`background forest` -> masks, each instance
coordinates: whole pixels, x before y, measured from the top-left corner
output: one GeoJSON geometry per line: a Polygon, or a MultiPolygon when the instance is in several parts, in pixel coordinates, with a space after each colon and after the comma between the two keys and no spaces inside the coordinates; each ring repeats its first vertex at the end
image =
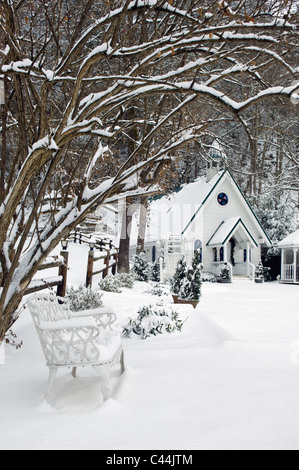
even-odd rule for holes
{"type": "MultiPolygon", "coordinates": [[[[221,146],[226,156],[223,163],[230,168],[256,209],[270,235],[276,237],[296,226],[295,207],[298,203],[298,0],[186,0],[85,0],[0,0],[0,80],[1,90],[0,157],[0,341],[19,315],[18,310],[24,294],[37,271],[61,240],[100,206],[126,197],[128,201],[173,188],[202,174],[215,139],[221,146]]],[[[125,237],[121,253],[128,253],[128,237],[125,237]]]]}

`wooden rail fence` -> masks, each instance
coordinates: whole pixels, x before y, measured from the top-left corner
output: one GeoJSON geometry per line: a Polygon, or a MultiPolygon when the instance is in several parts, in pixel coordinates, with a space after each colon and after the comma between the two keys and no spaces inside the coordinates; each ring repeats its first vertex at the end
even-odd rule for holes
{"type": "Polygon", "coordinates": [[[67,279],[68,261],[68,251],[62,252],[60,257],[51,257],[47,258],[46,262],[39,268],[38,272],[49,269],[58,268],[58,275],[51,277],[45,277],[40,279],[36,279],[32,281],[26,291],[25,295],[27,295],[47,289],[57,287],[57,296],[64,297],[66,292],[67,279]]]}
{"type": "Polygon", "coordinates": [[[118,257],[119,250],[113,245],[112,241],[105,240],[95,240],[95,243],[89,243],[90,247],[88,258],[86,280],[86,287],[92,287],[93,277],[97,275],[102,274],[102,279],[106,278],[109,274],[116,275],[117,271],[118,257]]]}
{"type": "Polygon", "coordinates": [[[118,255],[119,249],[113,245],[112,240],[104,239],[100,239],[78,231],[72,232],[59,257],[49,257],[38,271],[48,270],[49,269],[58,268],[58,276],[48,277],[33,280],[29,286],[25,295],[27,295],[47,289],[57,287],[57,296],[64,297],[66,293],[67,281],[67,276],[69,260],[69,253],[66,249],[69,242],[89,245],[89,250],[87,264],[86,281],[85,283],[86,287],[92,287],[93,277],[102,273],[103,280],[110,272],[113,276],[117,273],[118,255]]]}

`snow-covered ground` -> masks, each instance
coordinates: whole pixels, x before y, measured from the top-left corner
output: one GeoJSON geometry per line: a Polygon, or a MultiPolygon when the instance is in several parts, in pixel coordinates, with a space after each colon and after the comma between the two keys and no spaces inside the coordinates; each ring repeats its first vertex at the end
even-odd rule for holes
{"type": "MultiPolygon", "coordinates": [[[[99,388],[99,380],[90,368],[79,371],[79,378],[74,380],[66,369],[60,372],[52,391],[49,404],[45,401],[44,394],[48,376],[38,338],[28,311],[24,311],[14,330],[25,345],[18,352],[6,346],[6,363],[0,367],[0,449],[182,449],[299,449],[299,367],[296,362],[299,345],[299,287],[275,283],[260,285],[245,281],[235,281],[232,285],[204,284],[202,301],[196,310],[187,306],[179,306],[182,317],[188,319],[181,333],[166,334],[143,341],[136,337],[123,340],[126,358],[126,371],[121,378],[115,369],[112,376],[112,397],[103,404],[99,388]]],[[[143,305],[161,300],[145,293],[146,285],[137,282],[133,290],[124,289],[123,294],[104,293],[105,306],[113,307],[118,314],[118,328],[143,305]]],[[[77,285],[84,282],[87,257],[86,249],[71,246],[69,284],[77,285]]],[[[164,302],[171,302],[171,297],[166,297],[164,302]]]]}

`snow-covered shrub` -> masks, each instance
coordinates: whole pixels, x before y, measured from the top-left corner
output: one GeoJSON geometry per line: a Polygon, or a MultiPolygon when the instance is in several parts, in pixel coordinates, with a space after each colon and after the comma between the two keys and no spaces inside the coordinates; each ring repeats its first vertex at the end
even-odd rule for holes
{"type": "Polygon", "coordinates": [[[100,292],[93,289],[89,287],[87,288],[84,286],[80,286],[77,290],[73,287],[67,289],[66,297],[69,301],[71,310],[76,312],[86,310],[98,308],[103,306],[102,298],[102,294],[100,292]]]}
{"type": "Polygon", "coordinates": [[[184,323],[179,317],[179,313],[174,310],[171,306],[165,306],[158,304],[154,306],[153,305],[141,307],[137,313],[137,318],[135,319],[130,318],[127,325],[124,326],[123,333],[125,336],[129,336],[133,333],[141,337],[141,339],[146,339],[152,335],[156,336],[165,332],[170,333],[177,331],[181,331],[184,323]]]}
{"type": "Polygon", "coordinates": [[[177,295],[179,294],[182,287],[184,281],[187,275],[187,264],[185,260],[184,255],[179,261],[177,265],[175,273],[173,277],[170,282],[171,282],[172,293],[177,295]]]}
{"type": "Polygon", "coordinates": [[[263,268],[264,274],[264,281],[267,282],[272,282],[271,267],[265,267],[263,268]]]}
{"type": "Polygon", "coordinates": [[[140,253],[139,255],[135,255],[133,259],[134,262],[133,269],[132,269],[135,276],[136,280],[141,281],[148,282],[150,274],[150,268],[149,263],[147,259],[147,257],[145,253],[140,253]]]}
{"type": "Polygon", "coordinates": [[[180,290],[179,295],[182,299],[186,300],[195,301],[199,301],[201,296],[202,277],[201,277],[203,266],[200,261],[200,253],[201,252],[197,251],[194,257],[192,262],[192,266],[188,269],[186,278],[184,279],[183,284],[180,290]]]}
{"type": "Polygon", "coordinates": [[[101,280],[98,285],[99,285],[100,289],[107,292],[121,293],[122,291],[122,284],[120,279],[119,276],[109,275],[102,280],[101,280]]]}
{"type": "Polygon", "coordinates": [[[160,263],[161,262],[157,261],[156,262],[152,264],[151,271],[150,279],[155,282],[160,282],[161,277],[160,268],[160,263]]]}
{"type": "Polygon", "coordinates": [[[230,270],[227,264],[225,264],[221,267],[220,274],[220,279],[228,282],[231,281],[231,277],[230,270]]]}
{"type": "Polygon", "coordinates": [[[146,294],[150,294],[150,295],[162,297],[162,296],[166,296],[170,294],[168,286],[164,285],[155,284],[154,286],[150,288],[145,291],[146,294]]]}
{"type": "Polygon", "coordinates": [[[264,269],[262,261],[260,259],[260,261],[256,267],[255,276],[255,282],[260,283],[264,282],[264,269]]]}
{"type": "Polygon", "coordinates": [[[217,282],[217,278],[216,277],[213,273],[207,272],[202,272],[202,282],[208,282],[215,283],[217,282]]]}
{"type": "Polygon", "coordinates": [[[122,274],[117,274],[116,277],[120,282],[121,286],[125,288],[130,288],[131,290],[134,286],[134,281],[135,279],[133,274],[121,273],[122,274]]]}

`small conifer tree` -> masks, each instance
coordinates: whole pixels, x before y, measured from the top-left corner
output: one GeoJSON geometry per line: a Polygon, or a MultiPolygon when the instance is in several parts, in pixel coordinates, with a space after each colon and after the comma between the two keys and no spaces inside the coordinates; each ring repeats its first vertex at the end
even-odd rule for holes
{"type": "Polygon", "coordinates": [[[199,301],[201,296],[202,276],[202,272],[203,266],[200,261],[200,252],[196,251],[195,255],[192,262],[192,266],[188,269],[187,274],[179,294],[182,299],[194,301],[199,301]]]}
{"type": "Polygon", "coordinates": [[[220,278],[224,281],[231,281],[231,275],[229,267],[226,263],[225,265],[222,266],[220,273],[220,278]]]}
{"type": "Polygon", "coordinates": [[[151,280],[155,282],[160,282],[161,276],[160,268],[160,264],[159,260],[154,263],[153,263],[151,271],[151,280]]]}
{"type": "Polygon", "coordinates": [[[184,255],[179,261],[174,275],[171,281],[172,290],[173,294],[177,295],[179,294],[185,279],[187,275],[187,264],[185,260],[184,255]]]}
{"type": "Polygon", "coordinates": [[[144,252],[134,256],[133,274],[134,273],[137,280],[147,282],[149,281],[150,269],[146,254],[144,252]]]}
{"type": "Polygon", "coordinates": [[[260,261],[256,267],[255,277],[255,281],[259,283],[264,282],[264,269],[262,261],[260,259],[260,261]]]}

